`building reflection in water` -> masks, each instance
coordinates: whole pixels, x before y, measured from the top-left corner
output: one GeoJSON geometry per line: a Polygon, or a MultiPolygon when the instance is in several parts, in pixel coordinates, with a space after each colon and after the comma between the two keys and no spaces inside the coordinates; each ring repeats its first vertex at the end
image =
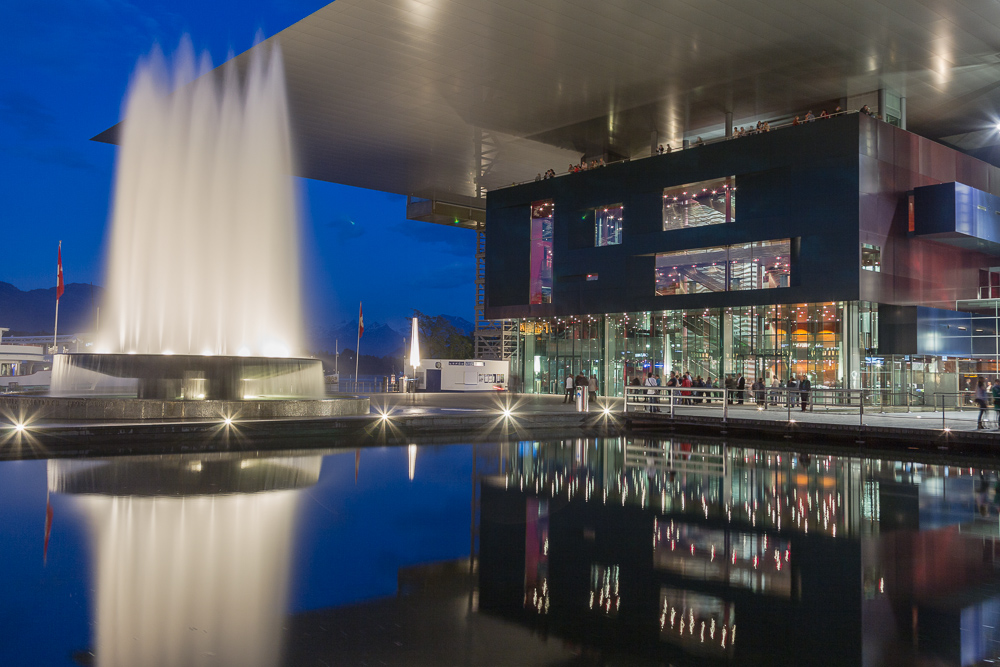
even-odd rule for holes
{"type": "Polygon", "coordinates": [[[240,458],[229,455],[202,455],[83,460],[53,460],[48,463],[49,491],[73,495],[89,524],[93,555],[96,665],[106,666],[167,665],[276,665],[280,658],[288,592],[291,549],[299,491],[318,482],[322,457],[240,458]]]}
{"type": "Polygon", "coordinates": [[[716,440],[618,438],[505,444],[505,474],[482,481],[479,608],[605,653],[627,652],[678,664],[709,658],[739,664],[971,664],[1000,656],[1000,544],[996,471],[886,460],[801,454],[727,445],[716,440]]]}

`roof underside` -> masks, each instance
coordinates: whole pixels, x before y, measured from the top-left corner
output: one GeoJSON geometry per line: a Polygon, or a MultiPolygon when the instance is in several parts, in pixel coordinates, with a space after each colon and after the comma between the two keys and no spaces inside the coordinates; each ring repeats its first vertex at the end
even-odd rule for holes
{"type": "MultiPolygon", "coordinates": [[[[970,149],[996,142],[1000,83],[1000,4],[994,0],[797,0],[337,0],[265,41],[280,42],[286,65],[291,115],[303,177],[398,193],[430,196],[439,193],[475,196],[477,171],[483,171],[482,185],[491,188],[531,178],[551,167],[560,172],[585,154],[648,155],[651,142],[678,144],[682,138],[721,131],[726,111],[733,111],[735,125],[784,118],[884,87],[906,97],[908,129],[970,149]]],[[[114,142],[116,127],[95,138],[114,142]]],[[[236,58],[242,68],[250,57],[247,51],[236,58]]]]}

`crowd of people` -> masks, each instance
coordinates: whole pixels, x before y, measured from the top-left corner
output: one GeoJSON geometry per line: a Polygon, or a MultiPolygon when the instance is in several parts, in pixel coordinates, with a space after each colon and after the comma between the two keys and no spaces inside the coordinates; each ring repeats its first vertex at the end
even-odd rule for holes
{"type": "MultiPolygon", "coordinates": [[[[693,376],[689,370],[679,374],[673,370],[665,384],[659,374],[649,371],[644,378],[637,376],[632,378],[629,386],[666,387],[680,388],[680,392],[671,392],[675,397],[675,405],[690,405],[722,401],[722,394],[717,391],[705,391],[726,389],[726,399],[729,404],[743,405],[748,400],[763,409],[779,405],[783,396],[792,407],[801,407],[802,412],[808,410],[812,386],[807,376],[791,377],[787,383],[778,381],[776,376],[768,386],[762,378],[757,378],[748,387],[746,378],[742,373],[726,375],[720,387],[718,378],[693,376]]],[[[650,411],[658,412],[661,399],[654,390],[646,390],[646,401],[651,403],[650,411]]],[[[669,403],[670,399],[664,396],[661,401],[669,403]]]]}
{"type": "MultiPolygon", "coordinates": [[[[605,160],[602,157],[588,162],[584,159],[578,164],[570,164],[567,173],[577,173],[582,171],[586,171],[606,166],[605,160]]],[[[545,180],[555,177],[556,173],[552,168],[543,173],[545,174],[540,173],[535,177],[535,181],[545,180]]]]}

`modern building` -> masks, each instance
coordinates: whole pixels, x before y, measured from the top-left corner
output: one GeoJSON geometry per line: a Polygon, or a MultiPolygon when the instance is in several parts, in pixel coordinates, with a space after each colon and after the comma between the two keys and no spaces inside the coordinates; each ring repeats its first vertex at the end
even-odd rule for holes
{"type": "MultiPolygon", "coordinates": [[[[967,374],[995,371],[996,310],[989,230],[969,233],[944,227],[958,219],[958,201],[1000,194],[991,164],[1000,164],[996,34],[1000,31],[1000,5],[969,0],[901,0],[891,4],[708,2],[620,5],[596,0],[336,0],[250,49],[282,48],[289,84],[290,123],[300,159],[300,176],[406,195],[408,219],[476,231],[476,357],[512,360],[510,375],[529,392],[560,392],[561,376],[581,369],[599,376],[602,393],[619,393],[623,380],[647,368],[717,377],[728,372],[765,375],[810,374],[815,385],[878,388],[877,401],[901,403],[962,386],[967,374]],[[868,107],[887,122],[851,114],[790,127],[795,117],[868,107]],[[532,181],[550,169],[564,174],[567,165],[603,160],[603,170],[532,181]],[[775,131],[728,141],[740,128],[766,121],[775,131]],[[956,215],[944,214],[949,186],[956,196],[956,215]]],[[[997,211],[985,198],[963,212],[997,211]]],[[[246,68],[250,51],[234,58],[236,68],[246,68]]],[[[114,127],[96,139],[115,142],[114,127]]]]}
{"type": "Polygon", "coordinates": [[[711,143],[492,191],[487,198],[486,251],[486,318],[518,322],[518,362],[525,392],[561,393],[565,374],[597,375],[605,394],[620,395],[632,377],[688,371],[709,381],[730,374],[781,382],[807,374],[815,387],[878,389],[878,400],[899,404],[923,401],[923,394],[958,391],[963,375],[997,374],[997,306],[1000,295],[1000,169],[866,114],[846,114],[711,143]]]}

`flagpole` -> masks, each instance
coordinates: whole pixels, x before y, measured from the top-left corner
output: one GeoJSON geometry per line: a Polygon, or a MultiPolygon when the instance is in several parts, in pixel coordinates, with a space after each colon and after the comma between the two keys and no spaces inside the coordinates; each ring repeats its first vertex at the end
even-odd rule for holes
{"type": "Polygon", "coordinates": [[[60,297],[59,288],[62,283],[61,250],[61,239],[59,242],[59,259],[57,269],[57,295],[55,313],[53,347],[56,348],[54,352],[58,352],[57,344],[58,328],[58,318],[60,297]]]}
{"type": "Polygon", "coordinates": [[[359,301],[359,316],[358,335],[356,349],[356,361],[355,384],[355,392],[358,392],[358,372],[360,353],[360,343],[361,329],[363,318],[362,304],[359,301]]]}

